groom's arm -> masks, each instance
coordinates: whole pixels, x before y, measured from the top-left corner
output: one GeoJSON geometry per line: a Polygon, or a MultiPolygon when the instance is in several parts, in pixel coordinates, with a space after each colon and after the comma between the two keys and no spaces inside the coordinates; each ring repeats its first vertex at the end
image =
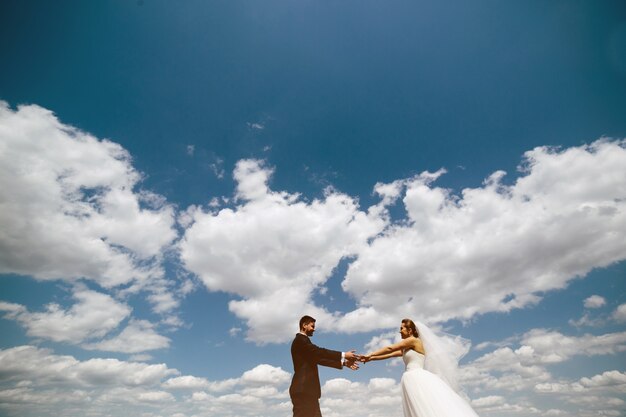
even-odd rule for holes
{"type": "Polygon", "coordinates": [[[319,347],[315,345],[307,338],[296,338],[296,349],[301,352],[302,355],[311,359],[319,365],[335,367],[340,369],[342,367],[343,357],[342,352],[319,347]]]}
{"type": "Polygon", "coordinates": [[[320,365],[334,368],[338,369],[342,369],[343,367],[343,360],[340,358],[336,359],[321,359],[317,361],[317,364],[320,365]]]}
{"type": "Polygon", "coordinates": [[[353,370],[356,370],[360,367],[356,363],[358,356],[353,351],[343,352],[333,350],[320,347],[313,344],[308,337],[302,336],[303,337],[297,336],[293,348],[300,353],[299,354],[312,360],[319,365],[340,369],[344,366],[346,366],[353,370]]]}

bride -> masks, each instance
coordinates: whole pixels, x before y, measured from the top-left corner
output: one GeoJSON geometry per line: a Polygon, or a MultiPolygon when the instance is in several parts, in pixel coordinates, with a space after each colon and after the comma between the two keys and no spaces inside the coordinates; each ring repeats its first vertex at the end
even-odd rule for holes
{"type": "Polygon", "coordinates": [[[426,326],[420,323],[418,327],[411,319],[403,319],[400,329],[401,341],[365,355],[361,356],[362,363],[402,356],[406,368],[401,380],[404,416],[409,417],[479,417],[469,404],[459,395],[455,392],[457,388],[456,377],[457,362],[446,347],[442,339],[438,337],[426,326]]]}

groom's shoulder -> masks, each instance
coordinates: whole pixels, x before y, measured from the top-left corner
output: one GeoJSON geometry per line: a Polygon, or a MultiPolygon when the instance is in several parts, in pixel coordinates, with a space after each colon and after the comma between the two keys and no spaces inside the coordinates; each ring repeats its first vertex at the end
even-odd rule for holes
{"type": "Polygon", "coordinates": [[[296,333],[291,344],[291,346],[292,350],[298,346],[302,345],[304,342],[303,337],[305,337],[301,334],[299,333],[296,333]]]}

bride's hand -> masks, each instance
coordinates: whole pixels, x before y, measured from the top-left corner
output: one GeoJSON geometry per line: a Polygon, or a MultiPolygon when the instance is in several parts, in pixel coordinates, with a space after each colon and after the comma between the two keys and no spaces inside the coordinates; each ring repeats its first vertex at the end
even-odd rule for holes
{"type": "Polygon", "coordinates": [[[370,361],[371,359],[371,354],[366,354],[368,355],[360,355],[360,358],[359,358],[362,363],[366,363],[370,361]]]}

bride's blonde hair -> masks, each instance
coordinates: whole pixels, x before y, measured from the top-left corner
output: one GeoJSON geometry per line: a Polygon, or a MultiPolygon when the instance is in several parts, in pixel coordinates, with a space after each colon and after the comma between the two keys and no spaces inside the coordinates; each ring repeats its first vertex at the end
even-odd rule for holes
{"type": "Polygon", "coordinates": [[[402,320],[402,324],[403,324],[408,328],[411,330],[413,336],[415,337],[419,337],[419,332],[415,324],[411,319],[406,318],[402,320]]]}

